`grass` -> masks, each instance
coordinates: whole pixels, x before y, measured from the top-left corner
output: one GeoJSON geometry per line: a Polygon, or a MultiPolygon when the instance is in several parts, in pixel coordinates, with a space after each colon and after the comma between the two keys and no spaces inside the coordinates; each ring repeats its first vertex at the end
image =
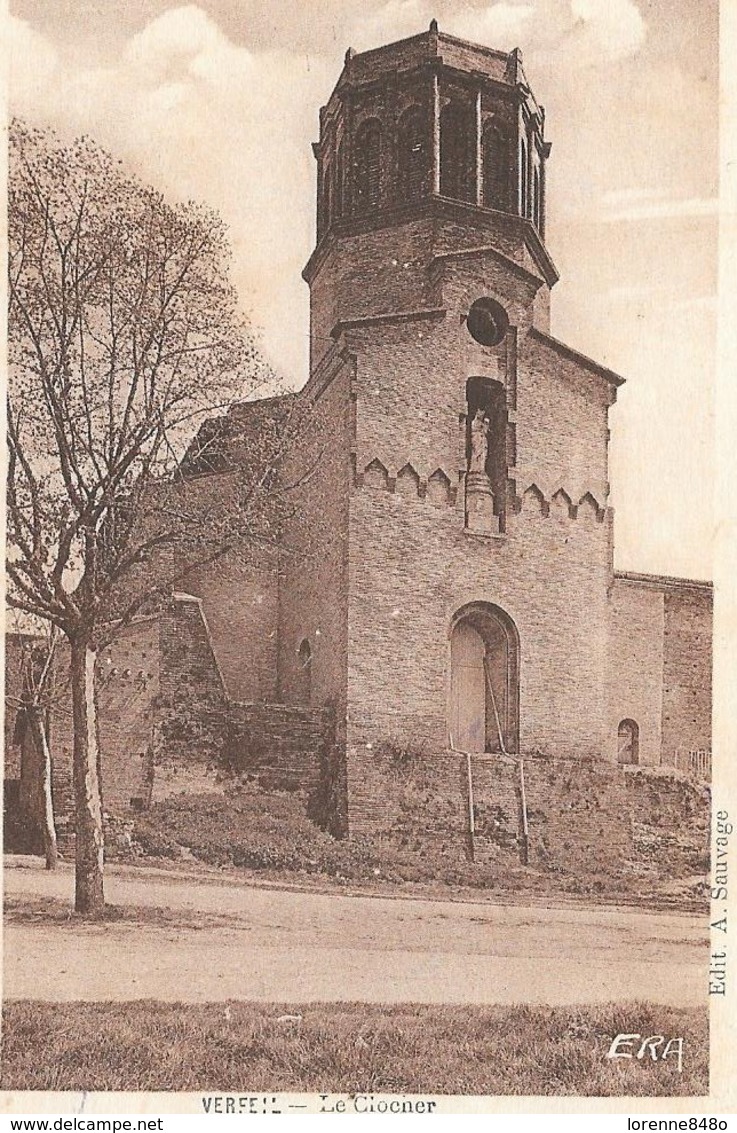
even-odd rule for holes
{"type": "Polygon", "coordinates": [[[110,858],[144,864],[155,861],[180,865],[201,865],[289,882],[314,879],[342,886],[381,888],[412,885],[440,895],[449,889],[512,899],[564,897],[703,911],[708,887],[702,862],[681,861],[673,850],[660,856],[649,847],[632,862],[607,864],[604,872],[581,860],[575,870],[547,869],[542,865],[523,867],[514,851],[502,846],[487,846],[481,860],[471,864],[466,858],[463,837],[423,796],[421,802],[436,817],[433,829],[419,829],[411,812],[395,828],[371,835],[337,841],[309,820],[302,795],[264,790],[251,783],[222,793],[177,796],[158,803],[134,818],[132,847],[121,849],[110,848],[110,858]]]}
{"type": "Polygon", "coordinates": [[[194,932],[220,928],[243,928],[243,918],[225,913],[215,913],[198,910],[195,917],[191,911],[174,909],[163,906],[141,905],[118,905],[106,903],[101,914],[92,916],[77,914],[67,900],[51,897],[32,897],[25,895],[21,897],[6,896],[3,902],[3,922],[7,925],[28,926],[32,925],[47,926],[52,925],[62,930],[67,929],[77,932],[85,925],[95,928],[101,923],[112,923],[135,927],[149,926],[184,930],[194,932]]]}
{"type": "Polygon", "coordinates": [[[476,1095],[681,1096],[708,1094],[708,1026],[706,1009],[679,1009],[642,1004],[583,1007],[367,1005],[363,1004],[315,1004],[300,1006],[243,1003],[182,1005],[157,1002],[55,1004],[12,1000],[4,1005],[1,1085],[4,1090],[211,1091],[389,1092],[476,1095]],[[684,1037],[683,1071],[679,1074],[674,1060],[607,1059],[607,1051],[617,1033],[684,1037]]]}

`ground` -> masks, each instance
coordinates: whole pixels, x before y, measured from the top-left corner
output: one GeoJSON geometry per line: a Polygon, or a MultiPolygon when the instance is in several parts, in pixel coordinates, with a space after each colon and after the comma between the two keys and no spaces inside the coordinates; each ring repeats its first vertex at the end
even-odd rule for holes
{"type": "Polygon", "coordinates": [[[6,868],[5,997],[56,1000],[128,1000],[146,998],[204,1003],[231,999],[284,1002],[338,1001],[564,1005],[642,1000],[677,1006],[703,1006],[708,965],[706,919],[683,913],[659,913],[616,907],[547,907],[540,904],[500,905],[485,901],[445,901],[400,897],[350,896],[195,877],[116,866],[108,869],[107,898],[117,908],[107,924],[86,923],[70,916],[73,872],[66,864],[53,875],[21,858],[17,868],[6,868]]]}
{"type": "Polygon", "coordinates": [[[108,904],[105,920],[87,921],[72,913],[73,871],[67,862],[50,874],[39,859],[6,859],[2,1088],[21,1090],[138,1090],[295,1091],[632,1096],[702,1095],[708,1091],[708,1031],[705,987],[709,951],[704,918],[685,913],[605,906],[494,903],[490,900],[444,900],[428,897],[336,892],[313,879],[301,886],[127,865],[108,865],[106,881],[108,904]],[[613,1061],[606,1056],[616,1034],[683,1036],[683,1065],[650,1057],[613,1061]]]}
{"type": "Polygon", "coordinates": [[[556,858],[524,866],[507,826],[495,820],[494,808],[477,814],[477,860],[469,862],[455,802],[439,794],[425,766],[396,748],[392,758],[385,757],[381,770],[399,803],[398,815],[387,827],[348,839],[334,839],[307,817],[308,800],[299,793],[267,789],[256,783],[222,775],[216,791],[170,797],[108,830],[108,858],[134,863],[214,868],[247,883],[254,879],[388,893],[414,893],[446,900],[458,897],[527,903],[585,901],[707,913],[708,907],[708,810],[700,793],[688,784],[637,778],[637,816],[644,821],[635,822],[632,857],[597,852],[576,854],[564,867],[556,858]]]}
{"type": "Polygon", "coordinates": [[[641,1004],[581,1008],[334,1004],[222,1004],[188,1005],[141,1002],[118,1004],[53,1004],[16,1002],[5,1005],[1,1086],[7,1089],[90,1090],[183,1090],[204,1092],[212,1106],[213,1092],[238,1095],[283,1091],[357,1094],[390,1093],[485,1095],[678,1096],[708,1093],[708,1029],[706,1008],[677,1009],[641,1004]],[[644,1033],[683,1037],[683,1059],[642,1058],[608,1059],[613,1036],[628,1030],[633,1020],[644,1033]]]}

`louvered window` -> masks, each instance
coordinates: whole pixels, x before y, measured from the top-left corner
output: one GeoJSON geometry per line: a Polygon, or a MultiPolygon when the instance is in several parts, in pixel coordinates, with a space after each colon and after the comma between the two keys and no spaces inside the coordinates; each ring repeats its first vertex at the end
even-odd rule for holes
{"type": "Polygon", "coordinates": [[[429,171],[427,131],[425,117],[419,107],[412,107],[404,114],[399,123],[398,138],[399,192],[401,200],[415,200],[426,195],[429,171]]]}
{"type": "Polygon", "coordinates": [[[377,208],[380,202],[381,162],[381,126],[377,121],[373,120],[362,125],[356,135],[354,146],[355,150],[354,171],[354,211],[358,213],[369,212],[377,208]]]}
{"type": "Polygon", "coordinates": [[[509,143],[496,127],[488,127],[484,134],[483,164],[484,204],[488,207],[506,211],[509,207],[509,143]]]}
{"type": "Polygon", "coordinates": [[[451,103],[442,110],[440,126],[441,134],[440,154],[441,166],[441,195],[471,202],[475,199],[475,165],[474,120],[471,108],[451,103]]]}

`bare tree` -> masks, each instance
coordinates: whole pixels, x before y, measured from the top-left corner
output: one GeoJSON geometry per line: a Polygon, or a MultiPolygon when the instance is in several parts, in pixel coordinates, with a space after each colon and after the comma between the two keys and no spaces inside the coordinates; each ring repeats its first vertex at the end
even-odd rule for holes
{"type": "Polygon", "coordinates": [[[14,122],[10,134],[9,209],[9,356],[7,501],[9,606],[54,625],[68,639],[70,651],[76,846],[75,908],[92,915],[103,909],[103,837],[95,697],[95,655],[103,637],[166,594],[195,565],[214,561],[246,541],[273,537],[274,468],[291,424],[290,399],[280,399],[270,429],[245,430],[237,473],[231,475],[218,512],[204,516],[196,479],[185,475],[182,457],[200,426],[234,403],[271,388],[273,377],[261,363],[228,277],[229,248],[221,220],[207,208],[193,203],[172,206],[85,137],[63,146],[55,136],[14,122]]]}

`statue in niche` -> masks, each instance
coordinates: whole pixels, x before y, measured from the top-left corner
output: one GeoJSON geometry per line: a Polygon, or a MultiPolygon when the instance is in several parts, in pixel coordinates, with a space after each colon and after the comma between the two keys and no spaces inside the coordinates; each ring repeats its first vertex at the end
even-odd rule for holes
{"type": "Polygon", "coordinates": [[[490,425],[486,412],[482,409],[478,409],[471,423],[470,430],[470,449],[469,472],[485,473],[488,456],[488,444],[490,425]]]}

